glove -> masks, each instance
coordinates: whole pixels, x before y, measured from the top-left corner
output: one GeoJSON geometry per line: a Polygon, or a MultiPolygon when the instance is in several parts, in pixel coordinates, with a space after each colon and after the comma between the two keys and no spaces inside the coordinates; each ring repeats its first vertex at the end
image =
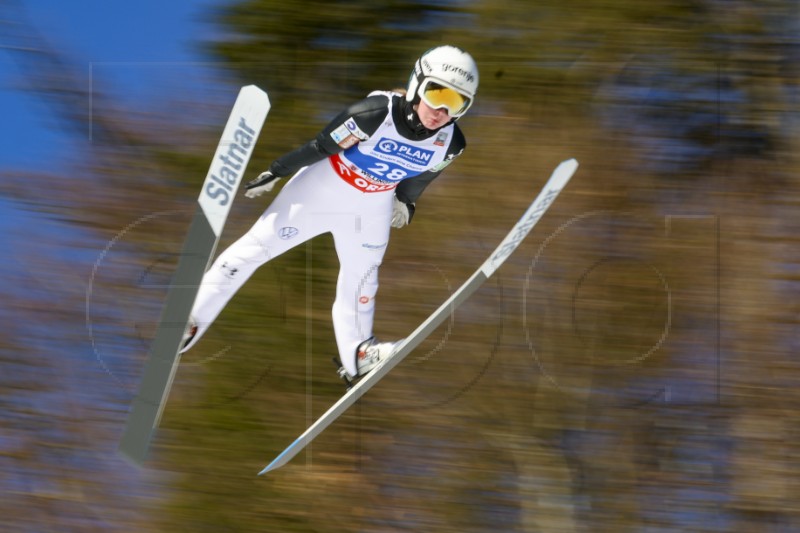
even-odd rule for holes
{"type": "Polygon", "coordinates": [[[414,212],[415,208],[414,204],[408,204],[400,200],[395,196],[393,199],[393,211],[392,215],[391,226],[395,228],[401,228],[409,224],[414,212]]]}
{"type": "Polygon", "coordinates": [[[255,198],[266,192],[270,192],[281,178],[276,177],[269,171],[265,171],[256,178],[246,184],[246,189],[245,196],[249,198],[255,198]]]}

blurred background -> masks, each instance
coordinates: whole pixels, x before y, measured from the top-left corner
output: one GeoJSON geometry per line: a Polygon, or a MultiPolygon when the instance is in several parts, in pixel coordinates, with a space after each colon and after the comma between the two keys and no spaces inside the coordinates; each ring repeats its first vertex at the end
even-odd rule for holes
{"type": "MultiPolygon", "coordinates": [[[[660,2],[479,0],[306,2],[268,0],[116,3],[95,1],[1,0],[0,7],[0,96],[5,124],[0,151],[0,225],[3,245],[0,362],[0,527],[5,531],[343,531],[707,532],[800,531],[798,424],[798,271],[800,18],[796,1],[669,0],[660,2]],[[197,196],[239,86],[255,84],[269,92],[273,105],[245,179],[253,178],[276,157],[311,138],[342,107],[376,89],[404,88],[414,60],[429,47],[447,43],[465,47],[481,66],[477,103],[461,121],[469,149],[422,195],[413,224],[394,233],[381,273],[375,332],[385,340],[407,335],[477,268],[522,213],[559,161],[575,156],[582,164],[571,183],[514,256],[429,339],[289,465],[262,478],[254,475],[344,393],[330,360],[335,351],[330,314],[338,266],[330,237],[322,236],[258,270],[197,347],[184,356],[145,469],[133,468],[115,453],[197,196]]],[[[225,247],[247,229],[270,201],[238,198],[219,247],[225,247]]]]}

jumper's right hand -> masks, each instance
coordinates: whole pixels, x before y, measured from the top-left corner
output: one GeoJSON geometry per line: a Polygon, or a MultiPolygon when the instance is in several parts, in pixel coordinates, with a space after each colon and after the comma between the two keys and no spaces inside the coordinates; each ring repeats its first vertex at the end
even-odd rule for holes
{"type": "Polygon", "coordinates": [[[275,176],[269,171],[265,171],[256,178],[246,184],[246,189],[245,196],[249,198],[255,198],[266,192],[270,192],[278,181],[282,179],[275,176]]]}

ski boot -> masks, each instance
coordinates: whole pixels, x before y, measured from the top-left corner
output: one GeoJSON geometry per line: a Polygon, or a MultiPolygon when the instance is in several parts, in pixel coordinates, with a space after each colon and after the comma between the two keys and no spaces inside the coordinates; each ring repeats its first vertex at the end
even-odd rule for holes
{"type": "Polygon", "coordinates": [[[192,342],[198,331],[198,327],[194,320],[190,319],[188,323],[181,342],[181,348],[180,353],[184,352],[192,342]]]}
{"type": "Polygon", "coordinates": [[[347,390],[351,389],[358,380],[363,377],[376,367],[379,363],[393,355],[395,348],[400,342],[388,342],[380,343],[376,341],[375,337],[371,337],[359,344],[356,350],[356,358],[357,376],[352,376],[346,371],[339,359],[333,358],[334,363],[337,367],[337,372],[340,378],[345,382],[347,390]]]}
{"type": "Polygon", "coordinates": [[[393,354],[398,342],[390,342],[378,343],[374,336],[360,343],[356,350],[356,365],[358,373],[358,377],[362,377],[367,374],[377,366],[382,361],[389,358],[393,354]]]}

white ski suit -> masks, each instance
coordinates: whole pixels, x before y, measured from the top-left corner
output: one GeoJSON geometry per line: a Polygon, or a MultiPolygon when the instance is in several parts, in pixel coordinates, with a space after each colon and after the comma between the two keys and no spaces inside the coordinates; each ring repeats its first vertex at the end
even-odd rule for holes
{"type": "Polygon", "coordinates": [[[372,335],[379,267],[388,244],[394,197],[406,204],[412,217],[416,200],[427,186],[465,147],[464,137],[454,121],[435,131],[423,127],[410,104],[398,93],[376,92],[342,112],[310,142],[273,162],[269,170],[277,177],[293,176],[249,231],[220,255],[205,275],[191,314],[199,330],[184,350],[191,347],[216,318],[231,298],[259,266],[315,236],[328,232],[332,234],[340,266],[332,312],[334,330],[341,361],[351,377],[356,375],[356,347],[372,335]]]}

